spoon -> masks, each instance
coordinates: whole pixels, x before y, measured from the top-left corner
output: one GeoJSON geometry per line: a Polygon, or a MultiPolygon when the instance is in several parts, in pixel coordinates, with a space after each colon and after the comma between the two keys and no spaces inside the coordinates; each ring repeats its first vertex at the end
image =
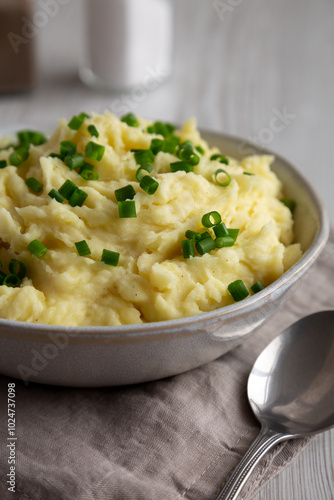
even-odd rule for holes
{"type": "Polygon", "coordinates": [[[308,316],[291,325],[273,340],[262,352],[256,361],[249,376],[247,389],[250,406],[261,425],[260,433],[254,441],[218,496],[216,500],[235,500],[255,467],[268,450],[281,441],[322,432],[334,426],[334,310],[319,312],[308,316]]]}

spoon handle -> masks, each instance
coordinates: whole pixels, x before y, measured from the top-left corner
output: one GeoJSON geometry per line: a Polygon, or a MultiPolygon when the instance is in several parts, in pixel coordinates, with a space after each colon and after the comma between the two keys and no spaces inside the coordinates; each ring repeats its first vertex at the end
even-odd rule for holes
{"type": "Polygon", "coordinates": [[[256,465],[266,453],[268,450],[279,442],[290,438],[291,436],[279,433],[269,430],[266,426],[262,426],[260,433],[253,442],[233,473],[216,499],[217,500],[235,500],[252,472],[256,465]]]}

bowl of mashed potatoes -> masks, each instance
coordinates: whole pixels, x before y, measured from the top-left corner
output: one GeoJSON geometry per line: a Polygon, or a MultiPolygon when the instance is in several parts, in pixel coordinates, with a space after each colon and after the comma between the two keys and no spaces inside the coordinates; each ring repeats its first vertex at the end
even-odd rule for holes
{"type": "Polygon", "coordinates": [[[320,253],[328,237],[329,223],[321,201],[301,174],[285,160],[260,148],[233,137],[198,130],[193,118],[178,128],[168,123],[143,119],[131,113],[121,118],[107,112],[101,115],[81,113],[68,120],[62,119],[50,138],[38,130],[18,130],[16,137],[2,139],[0,147],[0,369],[3,374],[35,382],[87,387],[128,384],[153,380],[187,371],[220,356],[237,345],[268,318],[289,295],[320,253]]]}

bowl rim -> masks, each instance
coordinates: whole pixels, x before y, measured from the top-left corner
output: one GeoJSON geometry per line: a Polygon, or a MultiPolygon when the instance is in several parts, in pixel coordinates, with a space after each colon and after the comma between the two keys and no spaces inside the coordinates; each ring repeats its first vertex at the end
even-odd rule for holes
{"type": "MultiPolygon", "coordinates": [[[[256,144],[237,136],[200,128],[199,132],[204,140],[208,140],[209,136],[241,144],[245,147],[252,148],[256,154],[273,156],[282,163],[302,182],[304,187],[313,201],[319,218],[319,229],[312,243],[301,258],[287,271],[278,279],[261,291],[241,301],[206,312],[182,318],[152,322],[122,325],[76,326],[52,325],[11,320],[0,318],[0,337],[4,327],[7,333],[20,330],[25,330],[24,342],[29,339],[28,334],[46,334],[63,333],[70,337],[87,339],[92,338],[101,339],[110,339],[129,338],[153,335],[166,334],[169,330],[174,331],[183,328],[188,328],[195,323],[210,322],[218,317],[222,320],[231,320],[241,312],[246,314],[257,308],[264,298],[268,298],[289,282],[294,283],[298,277],[319,255],[323,249],[329,236],[330,228],[330,222],[326,207],[315,189],[290,161],[286,160],[283,156],[256,144]]],[[[13,125],[8,130],[12,132],[21,128],[13,125]]]]}

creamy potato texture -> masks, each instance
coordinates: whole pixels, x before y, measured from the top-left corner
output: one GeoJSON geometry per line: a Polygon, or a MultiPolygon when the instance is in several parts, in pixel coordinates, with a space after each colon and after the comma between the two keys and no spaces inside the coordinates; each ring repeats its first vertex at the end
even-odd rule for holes
{"type": "MultiPolygon", "coordinates": [[[[302,256],[299,244],[293,244],[293,219],[290,211],[280,200],[283,196],[282,185],[270,168],[273,156],[250,156],[239,162],[229,157],[228,165],[209,159],[219,150],[208,146],[197,131],[195,120],[190,120],[172,134],[182,142],[189,140],[195,146],[200,146],[199,163],[193,166],[193,171],[171,171],[171,164],[180,160],[175,153],[157,151],[152,162],[153,170],[148,174],[160,184],[154,194],[149,194],[140,187],[136,175],[139,165],[132,150],[149,149],[153,138],[165,139],[155,131],[146,132],[151,122],[139,119],[139,126],[130,126],[111,113],[107,112],[102,115],[93,114],[84,120],[78,130],[71,130],[66,120],[61,120],[57,129],[47,142],[38,146],[31,145],[28,157],[19,166],[8,165],[0,169],[0,205],[1,271],[7,275],[10,259],[17,259],[26,266],[26,275],[17,286],[0,285],[0,317],[13,320],[59,325],[118,325],[176,319],[209,311],[235,302],[226,288],[232,282],[241,278],[248,289],[260,279],[266,287],[280,276],[302,256]],[[194,257],[184,258],[181,246],[187,230],[203,233],[202,215],[216,210],[228,228],[239,228],[239,234],[233,246],[214,249],[202,256],[196,251],[194,257]],[[106,147],[101,161],[86,158],[100,178],[86,181],[77,170],[69,168],[61,158],[48,156],[52,153],[59,154],[61,141],[72,141],[77,145],[77,153],[85,154],[87,143],[92,142],[106,147]],[[62,203],[48,195],[52,189],[59,190],[66,180],[70,180],[88,195],[81,205],[71,206],[66,198],[62,203]],[[115,190],[128,185],[133,186],[136,217],[120,218],[115,190]],[[214,175],[218,168],[224,168],[232,180],[225,188],[217,184],[214,175]],[[100,260],[104,249],[119,253],[119,260],[116,267],[100,260]],[[37,240],[48,249],[41,258],[26,249],[33,240],[37,240]],[[32,176],[43,185],[41,192],[35,192],[24,182],[32,176]],[[75,243],[85,240],[91,252],[85,256],[79,256],[75,243]],[[95,125],[99,136],[91,136],[88,125],[95,125]]],[[[7,160],[12,152],[12,148],[0,151],[0,160],[7,160]]]]}

